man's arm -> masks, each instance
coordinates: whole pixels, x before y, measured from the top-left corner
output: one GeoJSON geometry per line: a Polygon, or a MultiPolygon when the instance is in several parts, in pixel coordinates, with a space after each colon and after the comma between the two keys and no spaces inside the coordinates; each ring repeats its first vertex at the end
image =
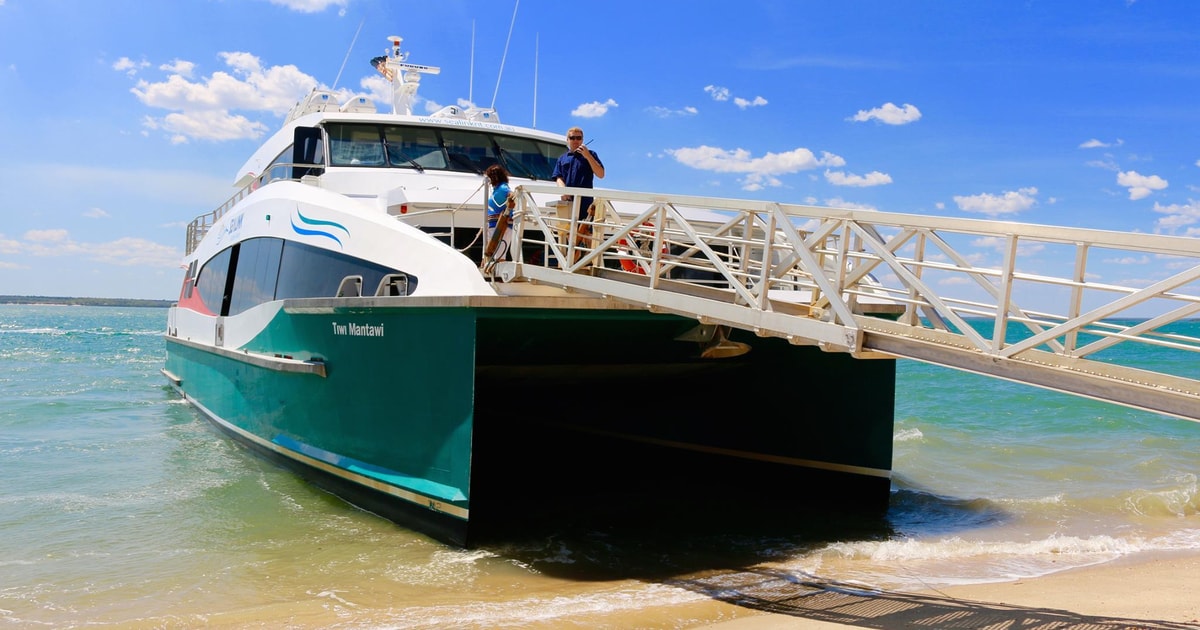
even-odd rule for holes
{"type": "Polygon", "coordinates": [[[581,152],[589,164],[595,177],[603,179],[605,175],[605,169],[603,165],[593,153],[593,152],[585,148],[585,150],[581,152]]]}

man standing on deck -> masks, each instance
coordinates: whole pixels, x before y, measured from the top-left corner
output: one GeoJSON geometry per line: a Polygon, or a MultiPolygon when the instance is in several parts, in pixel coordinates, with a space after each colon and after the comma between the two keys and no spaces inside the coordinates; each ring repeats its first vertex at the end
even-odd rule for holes
{"type": "MultiPolygon", "coordinates": [[[[604,178],[605,169],[597,154],[583,145],[583,130],[578,127],[572,127],[567,131],[568,151],[558,159],[552,174],[559,186],[585,188],[593,188],[593,177],[604,178]]],[[[587,212],[593,201],[592,197],[582,197],[579,206],[579,220],[587,220],[587,212]]],[[[572,195],[563,195],[562,200],[572,200],[572,195]]]]}

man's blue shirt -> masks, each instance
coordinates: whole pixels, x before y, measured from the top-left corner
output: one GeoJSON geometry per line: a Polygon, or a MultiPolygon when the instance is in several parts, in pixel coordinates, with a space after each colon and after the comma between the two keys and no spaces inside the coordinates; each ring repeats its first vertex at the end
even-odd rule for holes
{"type": "MultiPolygon", "coordinates": [[[[553,179],[562,178],[567,187],[593,188],[594,174],[591,166],[586,159],[572,152],[568,152],[562,155],[557,161],[552,174],[553,179]]],[[[599,164],[603,165],[595,151],[588,150],[592,156],[599,164]]]]}
{"type": "MultiPolygon", "coordinates": [[[[591,166],[585,158],[572,152],[566,152],[557,161],[552,174],[552,179],[562,178],[566,187],[593,188],[594,174],[591,166]]],[[[586,214],[587,207],[592,203],[592,197],[583,197],[580,204],[580,219],[586,214]]],[[[603,166],[596,152],[587,149],[598,163],[603,166]]]]}

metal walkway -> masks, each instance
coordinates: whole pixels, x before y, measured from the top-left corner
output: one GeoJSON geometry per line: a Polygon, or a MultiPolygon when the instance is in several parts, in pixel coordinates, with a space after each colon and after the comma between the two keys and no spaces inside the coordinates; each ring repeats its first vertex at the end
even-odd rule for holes
{"type": "Polygon", "coordinates": [[[865,359],[882,357],[914,359],[1200,422],[1200,321],[1184,321],[1200,312],[1200,239],[738,200],[600,190],[565,190],[597,195],[593,220],[572,220],[574,207],[537,206],[533,196],[560,195],[564,188],[528,184],[518,188],[516,242],[539,245],[542,255],[495,264],[491,271],[505,282],[523,279],[743,329],[865,359]],[[1145,279],[1126,283],[1101,281],[1097,262],[1144,260],[1145,279]],[[573,261],[562,268],[541,261],[573,261]]]}

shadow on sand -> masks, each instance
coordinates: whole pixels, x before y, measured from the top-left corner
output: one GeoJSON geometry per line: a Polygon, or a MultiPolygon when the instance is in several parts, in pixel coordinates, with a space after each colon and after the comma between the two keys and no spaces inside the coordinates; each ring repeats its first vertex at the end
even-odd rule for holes
{"type": "Polygon", "coordinates": [[[914,490],[895,491],[886,513],[841,512],[764,506],[761,502],[738,503],[712,500],[674,501],[668,505],[628,501],[599,510],[580,508],[564,520],[526,522],[520,535],[487,547],[496,553],[520,561],[551,576],[582,581],[632,579],[671,585],[734,605],[770,613],[864,628],[1054,628],[1058,630],[1113,630],[1131,628],[1154,630],[1196,630],[1199,626],[1170,622],[1087,616],[1062,610],[1021,607],[957,599],[944,596],[888,591],[763,567],[768,564],[818,550],[834,542],[882,541],[902,536],[958,533],[1005,522],[1013,516],[991,502],[941,497],[914,490]],[[653,523],[643,517],[654,513],[653,523]]]}
{"type": "Polygon", "coordinates": [[[1011,516],[992,502],[954,499],[911,490],[894,491],[886,511],[814,506],[807,502],[784,502],[768,497],[753,497],[744,490],[722,493],[707,490],[694,495],[646,496],[594,497],[578,505],[554,507],[552,519],[535,515],[510,521],[515,525],[482,547],[556,577],[583,581],[625,579],[663,581],[693,574],[724,570],[740,570],[801,556],[837,542],[886,541],[893,538],[957,533],[1004,522],[1011,516]]]}
{"type": "Polygon", "coordinates": [[[696,579],[667,580],[667,583],[736,605],[770,613],[864,628],[886,629],[907,628],[1053,628],[1057,630],[1168,630],[1197,629],[1196,625],[1174,622],[1090,616],[1062,610],[1024,607],[957,599],[943,596],[874,590],[864,586],[841,583],[804,575],[800,576],[763,570],[746,570],[696,579]]]}

